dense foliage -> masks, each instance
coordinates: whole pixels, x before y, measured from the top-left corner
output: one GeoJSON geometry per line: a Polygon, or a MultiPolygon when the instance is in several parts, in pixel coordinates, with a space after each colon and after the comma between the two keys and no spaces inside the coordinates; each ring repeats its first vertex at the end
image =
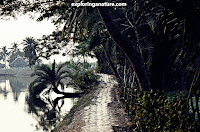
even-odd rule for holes
{"type": "Polygon", "coordinates": [[[135,114],[135,115],[134,119],[138,130],[147,131],[170,131],[168,132],[175,131],[189,131],[191,132],[196,130],[196,124],[197,122],[192,118],[191,113],[189,113],[186,101],[186,99],[182,97],[181,96],[180,94],[176,95],[172,100],[173,101],[168,101],[167,98],[166,94],[163,92],[160,94],[150,91],[151,92],[147,92],[141,93],[143,92],[138,92],[136,96],[135,104],[133,107],[135,114]]]}
{"type": "Polygon", "coordinates": [[[38,65],[35,69],[35,71],[31,74],[32,78],[34,75],[36,78],[29,86],[29,91],[35,95],[39,95],[42,91],[46,89],[45,93],[48,95],[53,91],[58,94],[62,94],[65,95],[66,93],[64,91],[65,88],[63,80],[64,79],[70,76],[69,73],[69,71],[63,69],[65,63],[58,65],[56,65],[55,61],[55,59],[50,68],[50,66],[46,64],[38,65]],[[59,90],[59,86],[60,86],[62,91],[59,90]]]}
{"type": "Polygon", "coordinates": [[[94,87],[95,86],[97,85],[97,75],[94,74],[94,70],[92,69],[90,70],[89,70],[85,72],[80,75],[77,75],[75,78],[74,83],[79,86],[79,88],[87,93],[91,91],[94,87]]]}
{"type": "MultiPolygon", "coordinates": [[[[95,56],[98,60],[98,66],[97,71],[106,73],[113,74],[121,80],[123,94],[122,99],[125,104],[125,109],[131,111],[134,106],[132,101],[135,97],[138,102],[136,110],[137,118],[140,122],[137,124],[142,130],[149,129],[170,130],[173,124],[178,129],[193,128],[192,122],[194,118],[188,121],[189,126],[182,117],[190,117],[187,109],[183,109],[183,107],[189,107],[189,101],[193,103],[192,99],[194,96],[196,106],[193,106],[192,113],[197,113],[197,124],[200,125],[199,107],[198,103],[199,97],[199,92],[197,92],[200,87],[200,26],[200,4],[198,0],[111,0],[110,2],[127,2],[127,7],[72,7],[71,3],[75,2],[74,0],[64,1],[37,1],[33,2],[29,1],[7,1],[1,0],[0,4],[2,17],[9,16],[16,16],[16,13],[36,12],[40,14],[38,21],[46,19],[51,19],[54,24],[64,24],[62,31],[58,29],[53,33],[42,38],[37,48],[38,55],[47,58],[54,54],[58,54],[63,47],[67,50],[68,43],[78,43],[77,49],[73,49],[74,54],[85,56],[95,56]],[[183,90],[188,90],[186,101],[178,97],[174,102],[166,103],[166,97],[161,92],[164,88],[166,91],[183,90]],[[133,95],[133,89],[141,89],[145,98],[133,95]],[[145,109],[145,106],[152,109],[146,113],[139,109],[145,109]],[[149,91],[153,89],[154,93],[149,93],[144,91],[149,91]],[[146,116],[146,121],[139,120],[146,116]],[[177,120],[181,124],[175,124],[177,120]],[[151,114],[155,119],[151,119],[151,114]],[[159,112],[155,110],[160,108],[159,112]],[[151,101],[154,101],[153,105],[151,101]],[[166,119],[166,122],[162,122],[166,119]]],[[[80,77],[78,82],[83,89],[89,90],[88,86],[84,83],[89,77],[87,72],[80,77]],[[82,79],[83,83],[79,82],[82,79]]],[[[83,2],[95,2],[95,0],[86,0],[83,2]]],[[[107,0],[100,0],[97,2],[108,2],[107,0]]]]}
{"type": "Polygon", "coordinates": [[[29,65],[34,65],[36,60],[37,60],[36,55],[36,50],[35,50],[37,45],[37,41],[32,37],[27,37],[23,40],[22,44],[24,45],[23,52],[24,50],[24,56],[28,58],[29,62],[29,65]]]}

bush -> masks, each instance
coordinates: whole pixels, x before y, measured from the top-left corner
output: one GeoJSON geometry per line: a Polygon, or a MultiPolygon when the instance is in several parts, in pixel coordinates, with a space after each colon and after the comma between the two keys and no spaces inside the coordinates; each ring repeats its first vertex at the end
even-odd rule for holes
{"type": "Polygon", "coordinates": [[[94,73],[92,68],[91,70],[89,70],[85,72],[80,75],[77,75],[75,78],[74,83],[78,86],[84,91],[87,93],[90,92],[91,89],[96,85],[97,85],[97,77],[94,73]]]}
{"type": "Polygon", "coordinates": [[[195,131],[196,129],[196,121],[195,121],[191,118],[191,114],[188,111],[187,107],[186,100],[181,98],[180,94],[177,95],[173,100],[174,101],[168,101],[166,96],[164,92],[162,92],[159,94],[152,91],[148,92],[142,92],[140,90],[136,96],[136,102],[134,108],[133,108],[135,112],[135,123],[137,126],[137,130],[140,131],[165,131],[169,132],[178,131],[195,131]]]}

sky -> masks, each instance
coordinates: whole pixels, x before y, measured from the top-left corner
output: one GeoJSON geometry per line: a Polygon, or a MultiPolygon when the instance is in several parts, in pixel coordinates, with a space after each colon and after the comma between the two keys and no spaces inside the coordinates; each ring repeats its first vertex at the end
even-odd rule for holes
{"type": "MultiPolygon", "coordinates": [[[[0,48],[2,48],[4,46],[8,47],[6,48],[10,48],[13,46],[11,45],[13,42],[17,42],[19,45],[22,41],[22,40],[26,38],[27,37],[32,37],[36,39],[42,38],[43,35],[47,35],[52,33],[56,28],[56,26],[50,21],[44,20],[46,21],[38,22],[35,20],[30,19],[28,15],[23,15],[25,16],[21,16],[17,17],[17,20],[12,20],[14,19],[8,20],[0,20],[0,48]]],[[[57,55],[58,56],[51,57],[51,62],[55,57],[58,62],[60,61],[63,61],[64,57],[57,55]]],[[[18,47],[22,50],[23,46],[18,47]]],[[[47,63],[48,61],[43,60],[43,62],[47,63]]]]}
{"type": "Polygon", "coordinates": [[[12,19],[7,21],[5,20],[0,20],[0,45],[1,47],[6,45],[7,47],[11,47],[11,43],[16,42],[17,42],[21,43],[23,39],[27,37],[32,36],[35,38],[40,38],[43,36],[41,35],[49,34],[53,31],[54,31],[56,27],[50,21],[46,21],[38,22],[35,20],[30,19],[28,15],[24,15],[26,16],[20,16],[16,19],[18,20],[12,20],[12,19]]]}

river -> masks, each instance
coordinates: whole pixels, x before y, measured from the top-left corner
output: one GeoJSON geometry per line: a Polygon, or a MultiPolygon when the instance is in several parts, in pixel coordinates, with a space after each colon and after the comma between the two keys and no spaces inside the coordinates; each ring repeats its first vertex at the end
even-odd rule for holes
{"type": "MultiPolygon", "coordinates": [[[[57,109],[55,110],[52,109],[52,106],[49,101],[42,99],[38,98],[36,99],[32,98],[30,99],[28,90],[28,86],[33,80],[33,78],[27,77],[0,77],[0,132],[35,132],[35,131],[39,132],[50,131],[62,118],[66,114],[67,114],[72,107],[77,101],[79,99],[75,98],[70,98],[60,99],[58,102],[57,109]],[[60,108],[60,112],[58,112],[59,110],[60,108]]],[[[67,92],[74,92],[74,88],[68,88],[67,92]]],[[[53,98],[57,97],[55,93],[52,97],[53,98]]]]}

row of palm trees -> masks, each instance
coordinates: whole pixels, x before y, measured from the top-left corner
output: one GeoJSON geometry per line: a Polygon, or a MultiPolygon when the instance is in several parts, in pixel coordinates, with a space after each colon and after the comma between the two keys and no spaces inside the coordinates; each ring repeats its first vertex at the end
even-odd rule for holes
{"type": "Polygon", "coordinates": [[[5,46],[3,46],[0,50],[0,60],[4,60],[2,61],[5,62],[5,67],[6,65],[7,60],[9,63],[13,62],[16,58],[20,56],[23,57],[27,57],[29,61],[29,65],[33,65],[34,63],[33,59],[36,57],[36,47],[38,43],[33,37],[25,37],[27,38],[23,39],[22,43],[21,43],[23,46],[23,51],[20,51],[19,46],[21,44],[16,43],[17,42],[12,43],[12,48],[8,48],[5,46]],[[8,49],[11,49],[9,52],[8,49]]]}

